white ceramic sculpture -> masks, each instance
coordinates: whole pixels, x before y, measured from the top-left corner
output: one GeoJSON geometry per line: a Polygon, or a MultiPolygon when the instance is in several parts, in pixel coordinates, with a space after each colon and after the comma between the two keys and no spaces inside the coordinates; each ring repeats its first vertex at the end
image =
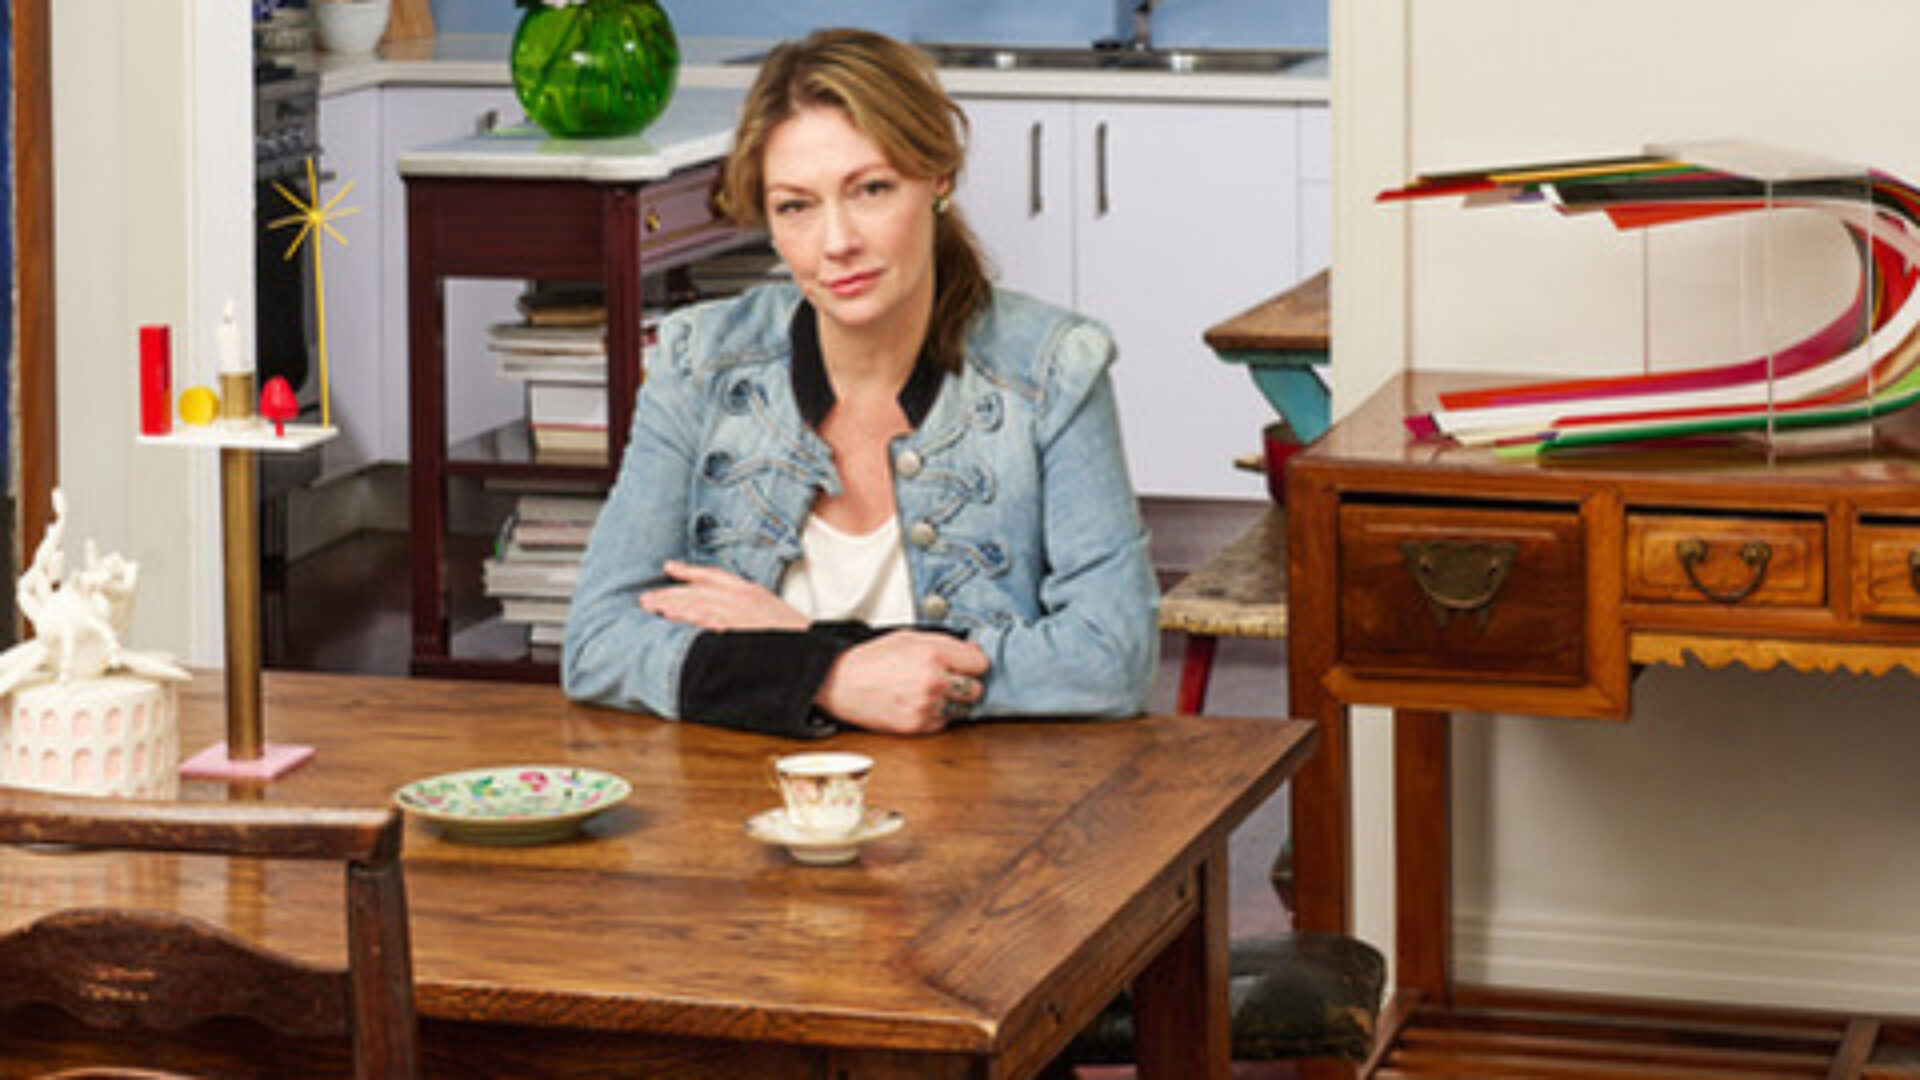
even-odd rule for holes
{"type": "Polygon", "coordinates": [[[34,628],[35,636],[0,654],[0,694],[7,695],[5,721],[0,723],[0,784],[80,794],[167,798],[177,793],[178,732],[175,684],[190,676],[163,656],[125,649],[137,579],[137,565],[114,553],[100,559],[92,540],[85,544],[85,565],[69,575],[63,548],[67,508],[61,491],[53,492],[54,518],[15,590],[19,608],[34,628]]]}

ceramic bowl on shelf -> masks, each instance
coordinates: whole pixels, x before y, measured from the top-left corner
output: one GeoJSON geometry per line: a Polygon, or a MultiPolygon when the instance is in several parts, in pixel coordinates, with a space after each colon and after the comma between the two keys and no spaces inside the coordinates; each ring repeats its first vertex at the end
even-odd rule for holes
{"type": "Polygon", "coordinates": [[[374,51],[384,34],[389,17],[391,0],[316,0],[312,7],[320,47],[328,52],[340,54],[365,54],[374,51]]]}

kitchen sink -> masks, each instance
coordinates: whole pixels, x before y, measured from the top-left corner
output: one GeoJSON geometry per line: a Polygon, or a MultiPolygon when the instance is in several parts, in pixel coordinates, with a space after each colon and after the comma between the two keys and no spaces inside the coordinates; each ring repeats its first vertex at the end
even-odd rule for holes
{"type": "Polygon", "coordinates": [[[1325,54],[1313,49],[1200,49],[1049,46],[1011,46],[978,44],[920,43],[916,45],[943,67],[1004,70],[1136,70],[1160,72],[1262,74],[1277,73],[1325,54]]]}
{"type": "MultiPolygon", "coordinates": [[[[1160,48],[1136,49],[1113,46],[1037,46],[922,42],[915,46],[932,57],[938,66],[950,68],[1019,71],[1138,71],[1194,73],[1274,74],[1325,56],[1324,51],[1305,49],[1160,48]]],[[[766,54],[758,53],[729,60],[732,64],[757,64],[766,54]]]]}

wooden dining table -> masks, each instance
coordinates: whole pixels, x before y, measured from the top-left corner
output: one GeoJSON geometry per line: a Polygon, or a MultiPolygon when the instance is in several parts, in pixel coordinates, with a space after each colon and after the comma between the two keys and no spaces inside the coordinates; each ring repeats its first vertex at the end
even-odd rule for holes
{"type": "MultiPolygon", "coordinates": [[[[429,1076],[474,1077],[1028,1077],[1041,1070],[1106,1003],[1132,985],[1142,1078],[1227,1078],[1227,843],[1230,831],[1305,761],[1317,742],[1313,726],[1290,720],[1177,717],[977,723],[920,739],[843,733],[824,744],[873,756],[870,803],[903,814],[906,825],[842,866],[807,866],[747,835],[743,822],[778,803],[766,777],[769,757],[807,744],[572,704],[551,686],[277,673],[265,677],[267,740],[314,745],[314,760],[272,784],[184,783],[182,798],[306,804],[382,804],[407,781],[457,770],[521,764],[576,764],[614,772],[632,782],[632,796],[560,842],[514,847],[454,842],[427,822],[409,822],[405,858],[417,997],[429,1076]]],[[[150,906],[192,914],[317,964],[344,962],[339,873],[315,866],[77,851],[0,850],[0,927],[73,905],[150,906]]],[[[225,713],[219,676],[203,673],[182,691],[182,744],[189,749],[218,738],[225,713]]],[[[85,1046],[89,1033],[43,1019],[0,1024],[0,1059],[27,1042],[85,1046]]],[[[253,1034],[207,1038],[210,1057],[257,1049],[253,1034]]],[[[294,1075],[321,1075],[328,1059],[307,1055],[294,1075]]]]}

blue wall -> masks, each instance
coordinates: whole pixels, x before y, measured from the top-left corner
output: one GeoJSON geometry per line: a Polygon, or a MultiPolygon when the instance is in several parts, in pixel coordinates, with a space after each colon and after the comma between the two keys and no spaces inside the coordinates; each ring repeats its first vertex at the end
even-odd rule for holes
{"type": "MultiPolygon", "coordinates": [[[[680,35],[766,39],[795,37],[823,25],[860,25],[906,39],[1043,44],[1082,44],[1123,31],[1129,4],[1121,0],[740,0],[662,0],[680,35]]],[[[1185,46],[1326,47],[1328,0],[1160,0],[1154,15],[1155,40],[1160,44],[1185,46]]],[[[511,0],[431,0],[437,29],[445,33],[510,33],[520,14],[511,0]]]]}

